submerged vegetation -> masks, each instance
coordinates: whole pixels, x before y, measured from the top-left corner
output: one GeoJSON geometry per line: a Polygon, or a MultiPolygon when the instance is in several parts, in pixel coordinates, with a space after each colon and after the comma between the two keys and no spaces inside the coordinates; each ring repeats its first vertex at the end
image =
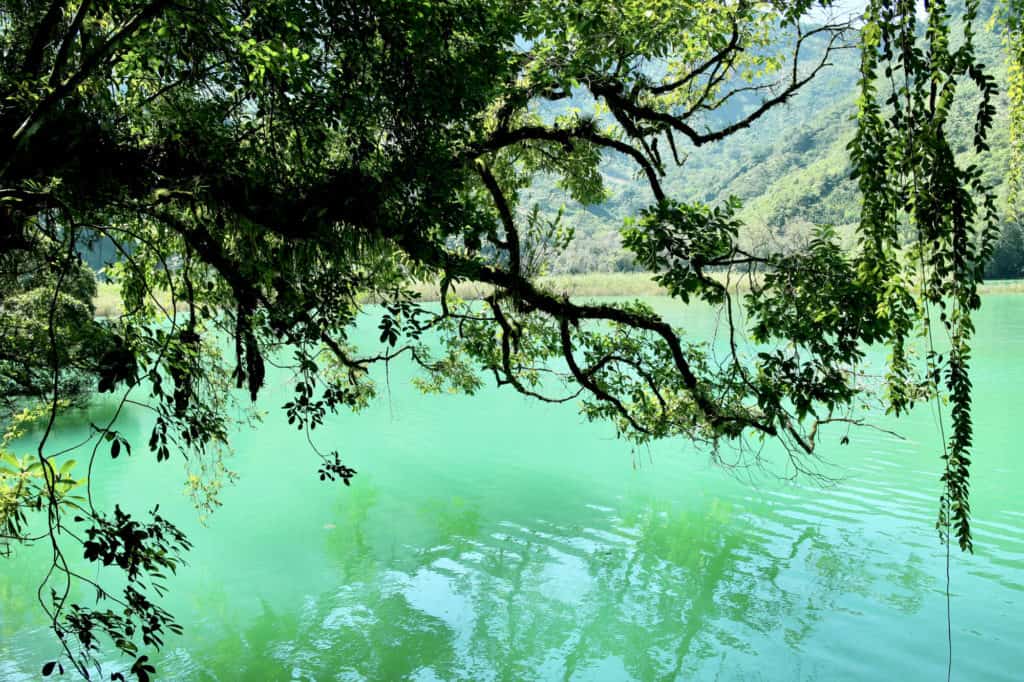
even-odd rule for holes
{"type": "MultiPolygon", "coordinates": [[[[177,569],[191,543],[157,508],[144,518],[97,506],[71,459],[152,455],[159,461],[186,458],[192,471],[216,471],[242,404],[264,393],[268,362],[285,362],[296,378],[284,416],[310,438],[310,475],[349,486],[357,472],[312,433],[333,411],[363,408],[374,391],[368,370],[404,355],[418,365],[422,389],[474,392],[486,379],[542,402],[578,401],[586,418],[609,421],[633,445],[679,437],[757,464],[757,445],[769,437],[785,445],[791,470],[813,475],[806,463],[830,429],[865,425],[861,407],[881,401],[896,414],[923,400],[947,398],[953,419],[944,444],[939,533],[971,549],[969,478],[972,440],[970,342],[984,268],[999,245],[1002,216],[985,166],[998,113],[999,85],[978,53],[979,2],[952,5],[870,0],[862,15],[845,14],[830,2],[473,0],[134,0],[123,2],[23,0],[0,3],[0,258],[11,281],[40,281],[1,292],[0,309],[22,323],[2,336],[0,376],[27,387],[8,408],[11,420],[37,424],[31,444],[5,437],[0,514],[5,550],[40,541],[52,549],[38,591],[60,649],[43,674],[70,668],[89,678],[109,645],[128,657],[127,672],[144,681],[154,673],[145,647],[158,647],[182,628],[159,603],[167,575],[177,569]],[[740,200],[711,201],[676,191],[668,171],[702,149],[729,148],[738,136],[781,121],[773,116],[856,48],[857,112],[845,149],[861,210],[845,230],[819,225],[784,243],[751,243],[740,200]],[[578,238],[562,213],[536,200],[545,187],[558,187],[581,206],[608,204],[608,187],[635,175],[643,185],[620,231],[629,263],[682,305],[700,302],[719,313],[730,351],[724,362],[711,362],[705,338],[689,338],[642,302],[584,301],[552,272],[578,238]],[[147,442],[131,442],[118,428],[118,410],[74,451],[54,451],[51,438],[59,410],[92,387],[149,408],[155,421],[147,442]],[[95,312],[79,254],[101,247],[114,253],[105,284],[95,312]],[[350,334],[369,301],[377,302],[378,345],[357,348],[350,334]],[[874,343],[892,351],[881,393],[866,380],[865,352],[874,343]],[[119,569],[111,581],[78,569],[82,561],[119,569]],[[73,599],[75,585],[94,588],[95,603],[73,599]],[[747,336],[763,350],[745,355],[736,340],[747,336]],[[482,303],[466,301],[467,283],[479,283],[482,303]],[[31,357],[28,376],[9,358],[31,357]],[[425,282],[439,305],[423,305],[425,282]]],[[[215,506],[217,488],[193,473],[200,505],[215,506]]]]}

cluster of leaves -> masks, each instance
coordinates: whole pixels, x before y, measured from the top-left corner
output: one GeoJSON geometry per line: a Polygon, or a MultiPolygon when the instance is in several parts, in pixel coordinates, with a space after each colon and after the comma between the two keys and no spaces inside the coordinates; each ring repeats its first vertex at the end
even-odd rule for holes
{"type": "MultiPolygon", "coordinates": [[[[145,595],[144,590],[150,588],[161,595],[165,592],[163,582],[169,573],[175,573],[191,544],[182,532],[158,513],[158,507],[149,512],[153,521],[142,524],[116,506],[112,518],[99,513],[90,518],[92,525],[85,530],[84,559],[108,566],[117,565],[126,577],[127,583],[123,589],[122,612],[92,610],[73,604],[67,621],[68,631],[74,635],[85,652],[96,652],[100,644],[96,634],[101,633],[112,641],[121,652],[133,656],[138,655],[138,646],[132,641],[137,630],[143,645],[157,647],[162,645],[165,630],[177,634],[182,632],[181,626],[175,623],[171,614],[154,603],[145,595]]],[[[83,517],[75,517],[79,523],[87,520],[83,517]]]]}
{"type": "Polygon", "coordinates": [[[356,470],[343,464],[340,459],[340,455],[336,452],[332,452],[329,458],[325,459],[323,466],[319,469],[318,474],[321,481],[328,480],[332,482],[340,478],[345,486],[350,486],[351,479],[356,475],[356,470]]]}
{"type": "Polygon", "coordinates": [[[19,457],[13,450],[12,443],[24,437],[29,430],[46,416],[46,409],[38,406],[34,409],[25,408],[11,417],[0,443],[0,554],[7,555],[12,551],[12,544],[25,540],[29,532],[29,513],[42,511],[52,500],[58,504],[81,504],[85,499],[73,491],[83,486],[85,481],[74,477],[77,461],[70,459],[64,462],[57,468],[49,461],[39,459],[36,455],[26,454],[19,457]]]}
{"type": "Polygon", "coordinates": [[[747,297],[753,318],[752,337],[759,343],[766,344],[779,339],[788,339],[793,346],[790,351],[779,349],[759,352],[759,381],[763,386],[761,408],[774,415],[792,403],[798,418],[803,418],[822,405],[831,414],[854,399],[859,387],[845,377],[857,375],[859,362],[864,358],[866,345],[887,339],[889,328],[886,318],[878,316],[878,293],[858,280],[859,259],[848,257],[840,247],[831,228],[823,226],[802,252],[775,258],[761,285],[747,297]]]}
{"type": "Polygon", "coordinates": [[[634,253],[637,261],[644,269],[658,274],[653,278],[672,296],[688,303],[692,295],[699,294],[710,303],[721,303],[726,295],[722,287],[710,286],[705,270],[710,270],[723,263],[731,263],[740,252],[736,245],[740,224],[734,215],[740,204],[736,198],[730,198],[727,202],[714,208],[701,204],[682,204],[670,201],[662,201],[655,207],[641,211],[640,220],[622,231],[623,245],[634,253]]]}

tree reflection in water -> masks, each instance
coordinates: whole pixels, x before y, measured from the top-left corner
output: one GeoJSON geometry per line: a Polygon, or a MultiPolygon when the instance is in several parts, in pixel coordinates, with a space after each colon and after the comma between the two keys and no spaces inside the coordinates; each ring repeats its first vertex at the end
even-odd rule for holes
{"type": "MultiPolygon", "coordinates": [[[[715,498],[699,509],[679,510],[651,500],[621,518],[607,508],[589,508],[577,526],[537,521],[529,525],[485,522],[477,506],[461,500],[437,500],[419,509],[427,534],[415,548],[388,547],[368,540],[364,523],[378,496],[364,488],[359,504],[346,504],[335,530],[328,532],[325,549],[337,572],[339,588],[299,604],[272,607],[265,602],[257,616],[242,620],[211,618],[208,628],[222,632],[188,657],[201,664],[190,669],[204,679],[475,679],[657,679],[733,677],[734,656],[796,656],[822,616],[842,609],[851,596],[884,600],[909,614],[919,609],[924,594],[935,586],[921,569],[921,559],[883,565],[886,575],[869,573],[857,552],[864,553],[864,538],[855,531],[832,533],[761,514],[757,518],[715,498]],[[872,594],[876,588],[890,590],[899,585],[898,594],[872,594]]],[[[768,674],[768,667],[742,675],[768,674]]]]}

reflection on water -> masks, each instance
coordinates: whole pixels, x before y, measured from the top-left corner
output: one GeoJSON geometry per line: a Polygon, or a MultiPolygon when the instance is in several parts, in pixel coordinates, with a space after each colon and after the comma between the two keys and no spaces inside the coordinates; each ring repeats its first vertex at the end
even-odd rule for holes
{"type": "Polygon", "coordinates": [[[427,503],[419,510],[435,533],[423,547],[405,552],[399,568],[375,555],[367,543],[364,522],[377,494],[370,492],[357,508],[362,512],[325,535],[324,548],[338,579],[338,587],[280,610],[263,600],[257,613],[239,623],[222,594],[205,593],[207,618],[200,646],[171,654],[165,664],[198,679],[407,679],[428,680],[585,679],[686,679],[720,667],[734,652],[755,659],[763,646],[799,651],[821,617],[841,608],[848,593],[867,596],[877,589],[895,590],[888,599],[903,613],[912,615],[935,584],[921,569],[921,557],[866,574],[856,556],[858,543],[848,538],[831,541],[813,526],[795,530],[747,518],[727,502],[715,500],[702,512],[682,511],[654,501],[620,519],[612,509],[590,506],[572,527],[538,518],[531,526],[501,523],[486,527],[476,506],[459,499],[427,503]]]}

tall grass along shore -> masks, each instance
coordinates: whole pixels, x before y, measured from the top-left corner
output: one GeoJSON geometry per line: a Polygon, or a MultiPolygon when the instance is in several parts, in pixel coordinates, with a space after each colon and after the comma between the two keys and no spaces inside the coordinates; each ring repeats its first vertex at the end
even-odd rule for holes
{"type": "MultiPolygon", "coordinates": [[[[649,273],[634,272],[630,273],[592,273],[555,275],[541,278],[540,283],[545,288],[575,298],[664,296],[666,290],[652,280],[649,273]]],[[[117,285],[107,282],[100,282],[94,301],[96,317],[118,317],[125,311],[117,285]]],[[[980,288],[981,294],[1024,294],[1024,279],[1009,280],[994,280],[986,283],[980,288]]],[[[461,282],[453,285],[454,292],[462,298],[471,300],[483,298],[490,293],[490,286],[477,282],[461,282]]],[[[435,301],[439,299],[439,289],[436,283],[421,282],[412,287],[424,301],[435,301]]],[[[740,291],[749,288],[749,279],[734,275],[728,281],[722,276],[721,281],[740,291]]],[[[168,292],[160,292],[156,297],[159,305],[169,311],[171,306],[171,298],[168,292]]]]}

